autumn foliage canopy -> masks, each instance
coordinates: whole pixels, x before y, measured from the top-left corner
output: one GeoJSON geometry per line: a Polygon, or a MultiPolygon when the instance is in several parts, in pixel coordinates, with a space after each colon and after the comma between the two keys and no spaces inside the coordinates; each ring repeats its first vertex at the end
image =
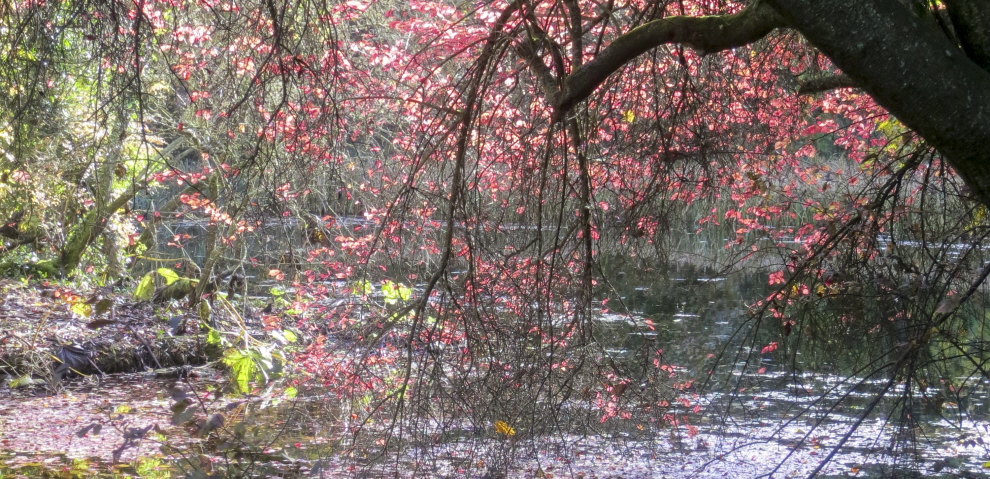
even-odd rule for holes
{"type": "Polygon", "coordinates": [[[630,270],[662,277],[674,264],[704,265],[722,272],[750,271],[767,278],[729,355],[778,357],[784,369],[797,351],[896,382],[933,381],[947,357],[964,352],[984,364],[965,311],[982,292],[990,183],[989,20],[974,1],[902,2],[896,0],[612,1],[421,1],[134,0],[75,2],[9,2],[3,6],[0,128],[3,259],[15,262],[42,260],[48,274],[69,276],[78,271],[115,277],[152,259],[163,244],[205,247],[190,257],[204,279],[234,264],[294,288],[291,322],[311,338],[298,360],[304,383],[324,386],[349,402],[342,420],[420,443],[434,442],[438,429],[498,424],[501,435],[556,433],[611,421],[662,424],[695,433],[699,384],[729,385],[733,368],[763,372],[758,361],[734,362],[713,353],[705,371],[683,372],[663,354],[679,345],[651,344],[630,364],[612,359],[595,333],[600,316],[632,314],[619,291],[630,270]],[[279,228],[302,232],[303,245],[265,256],[250,247],[256,239],[279,228]],[[191,218],[209,223],[201,239],[161,233],[172,222],[191,218]],[[869,350],[835,347],[874,337],[869,350]]]}

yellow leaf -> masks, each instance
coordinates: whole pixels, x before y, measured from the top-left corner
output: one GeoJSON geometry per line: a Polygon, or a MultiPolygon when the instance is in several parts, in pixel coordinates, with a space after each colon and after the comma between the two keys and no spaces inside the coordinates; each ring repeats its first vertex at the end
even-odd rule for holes
{"type": "Polygon", "coordinates": [[[516,434],[515,430],[504,421],[496,421],[494,425],[495,425],[495,429],[497,433],[507,436],[512,436],[516,434]]]}
{"type": "Polygon", "coordinates": [[[628,123],[632,123],[635,119],[636,117],[635,113],[631,110],[627,110],[623,115],[623,120],[628,123]]]}
{"type": "Polygon", "coordinates": [[[86,318],[90,317],[92,314],[92,308],[90,305],[83,302],[79,302],[72,304],[70,309],[73,313],[81,317],[86,318]]]}

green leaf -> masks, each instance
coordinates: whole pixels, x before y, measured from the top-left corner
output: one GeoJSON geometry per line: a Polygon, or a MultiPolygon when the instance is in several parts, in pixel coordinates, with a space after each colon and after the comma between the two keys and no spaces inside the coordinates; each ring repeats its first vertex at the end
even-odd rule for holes
{"type": "Polygon", "coordinates": [[[394,290],[395,283],[389,280],[382,281],[381,290],[382,294],[383,293],[386,304],[393,304],[397,303],[398,297],[398,293],[394,290]]]}
{"type": "Polygon", "coordinates": [[[416,311],[409,310],[405,315],[400,315],[401,311],[394,313],[388,317],[388,321],[408,321],[410,322],[414,320],[416,316],[416,311]]]}
{"type": "Polygon", "coordinates": [[[287,344],[296,342],[297,338],[295,334],[290,331],[284,331],[274,330],[270,332],[271,336],[275,338],[279,343],[283,344],[287,344]]]}
{"type": "Polygon", "coordinates": [[[219,345],[222,341],[220,333],[217,330],[210,328],[207,334],[206,341],[207,345],[219,345]]]}
{"type": "Polygon", "coordinates": [[[110,309],[113,304],[112,300],[105,298],[96,303],[94,311],[95,315],[101,315],[105,313],[110,309]]]}
{"type": "Polygon", "coordinates": [[[76,302],[71,305],[71,309],[72,313],[80,317],[87,318],[92,314],[92,307],[84,302],[76,302]]]}
{"type": "Polygon", "coordinates": [[[141,280],[135,290],[133,296],[136,301],[149,301],[153,298],[154,292],[154,287],[153,272],[152,272],[145,275],[141,280]]]}
{"type": "Polygon", "coordinates": [[[369,295],[373,291],[373,287],[370,281],[362,280],[354,283],[353,288],[353,294],[359,296],[369,295]]]}
{"type": "Polygon", "coordinates": [[[10,381],[8,384],[11,389],[15,389],[23,387],[33,386],[33,385],[42,383],[44,381],[36,380],[29,375],[24,375],[10,381]]]}
{"type": "Polygon", "coordinates": [[[167,285],[171,284],[179,279],[179,275],[174,271],[168,268],[158,268],[157,273],[165,279],[167,285]]]}
{"type": "Polygon", "coordinates": [[[285,389],[284,393],[286,397],[291,399],[296,397],[298,392],[296,388],[291,386],[290,386],[285,389]]]}
{"type": "Polygon", "coordinates": [[[206,323],[210,323],[212,311],[212,308],[208,301],[200,301],[198,308],[198,312],[200,320],[206,323]]]}
{"type": "Polygon", "coordinates": [[[250,392],[250,383],[255,377],[257,373],[257,366],[254,360],[250,354],[245,354],[240,351],[230,349],[223,359],[224,364],[231,368],[233,378],[240,392],[245,393],[250,392]]]}
{"type": "Polygon", "coordinates": [[[386,280],[382,282],[381,290],[384,295],[386,304],[395,304],[400,301],[408,301],[411,297],[412,293],[412,289],[402,284],[396,283],[389,280],[386,280]]]}

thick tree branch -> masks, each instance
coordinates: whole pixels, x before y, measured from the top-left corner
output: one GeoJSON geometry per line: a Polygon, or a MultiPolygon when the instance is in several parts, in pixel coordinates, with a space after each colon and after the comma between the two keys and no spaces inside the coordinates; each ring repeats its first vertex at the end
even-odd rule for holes
{"type": "Polygon", "coordinates": [[[699,17],[677,16],[655,20],[640,26],[617,38],[594,59],[574,71],[566,78],[562,89],[549,97],[556,110],[555,116],[560,119],[577,103],[588,97],[601,83],[627,63],[644,53],[663,44],[678,43],[687,45],[703,55],[749,44],[762,38],[776,28],[784,26],[782,19],[764,1],[760,0],[753,3],[737,14],[699,17]]]}
{"type": "Polygon", "coordinates": [[[825,74],[817,74],[799,78],[798,81],[799,86],[798,93],[802,95],[814,94],[841,88],[857,88],[856,84],[852,79],[845,75],[825,74]]]}
{"type": "Polygon", "coordinates": [[[555,120],[561,120],[574,105],[588,97],[603,82],[627,63],[649,50],[665,43],[683,43],[705,54],[744,45],[760,39],[776,28],[784,26],[795,28],[823,52],[859,87],[939,150],[970,188],[975,198],[990,207],[990,71],[981,67],[990,21],[986,12],[961,9],[978,6],[977,0],[956,0],[950,8],[955,8],[954,29],[970,31],[959,35],[966,49],[965,53],[932,22],[918,16],[899,0],[757,0],[738,14],[706,17],[670,17],[647,23],[617,38],[593,60],[578,68],[565,79],[561,88],[555,91],[543,81],[549,102],[555,107],[555,120]]]}
{"type": "Polygon", "coordinates": [[[559,90],[554,74],[537,53],[537,47],[535,43],[532,39],[525,39],[514,46],[515,53],[528,62],[531,71],[535,76],[544,94],[550,97],[556,95],[559,90]]]}
{"type": "MultiPolygon", "coordinates": [[[[563,55],[563,50],[560,44],[555,41],[540,25],[540,21],[536,16],[532,9],[532,5],[529,5],[527,9],[520,8],[521,13],[526,21],[526,29],[530,36],[528,40],[533,52],[545,49],[550,56],[552,61],[552,65],[558,76],[563,76],[566,70],[563,55]]],[[[540,63],[543,64],[541,59],[540,63]]]]}
{"type": "Polygon", "coordinates": [[[990,71],[990,7],[985,0],[943,0],[953,27],[963,49],[972,60],[985,70],[990,71]]]}
{"type": "Polygon", "coordinates": [[[795,28],[832,60],[837,66],[874,99],[939,150],[965,181],[977,199],[990,206],[990,74],[969,58],[933,24],[915,15],[898,0],[766,0],[795,28]]]}

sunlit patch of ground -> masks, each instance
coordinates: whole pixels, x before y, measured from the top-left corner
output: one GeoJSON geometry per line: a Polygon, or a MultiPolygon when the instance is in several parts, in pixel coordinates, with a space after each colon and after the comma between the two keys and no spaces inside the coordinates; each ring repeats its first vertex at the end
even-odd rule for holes
{"type": "MultiPolygon", "coordinates": [[[[767,386],[750,388],[731,401],[729,417],[690,416],[699,433],[691,437],[661,429],[632,434],[634,424],[607,425],[603,433],[520,439],[503,437],[492,431],[482,431],[428,448],[412,448],[386,464],[374,462],[373,454],[357,453],[358,448],[328,448],[348,435],[340,430],[315,432],[287,428],[276,443],[260,444],[253,458],[270,466],[264,474],[304,474],[313,477],[411,477],[500,479],[502,465],[513,463],[504,479],[549,477],[594,479],[755,477],[772,473],[777,477],[806,477],[840,441],[874,390],[832,389],[836,382],[858,383],[839,376],[815,375],[803,379],[802,389],[782,387],[776,375],[760,373],[767,386]],[[837,407],[817,428],[811,427],[834,403],[837,407]],[[800,420],[785,424],[798,410],[809,410],[800,420]]],[[[95,472],[116,473],[122,469],[110,465],[115,459],[133,469],[145,459],[162,456],[159,430],[178,451],[172,450],[166,460],[192,467],[222,466],[225,458],[246,461],[230,451],[199,454],[180,448],[202,440],[194,425],[173,426],[175,400],[169,392],[170,382],[141,375],[114,376],[98,386],[95,379],[64,381],[53,395],[45,384],[13,390],[0,385],[0,478],[9,472],[35,478],[42,467],[67,473],[58,477],[88,477],[95,472]]],[[[987,421],[956,417],[959,421],[937,421],[909,430],[910,440],[894,441],[906,434],[881,418],[866,420],[821,473],[840,477],[880,477],[898,468],[913,468],[928,477],[986,477],[990,467],[990,428],[987,421]]],[[[139,349],[129,329],[115,325],[97,331],[84,327],[89,319],[73,313],[69,303],[17,284],[0,283],[8,293],[0,308],[0,346],[8,351],[48,347],[43,342],[48,333],[56,333],[63,339],[90,340],[108,332],[119,334],[119,340],[139,349]]],[[[135,308],[130,319],[138,328],[159,329],[152,316],[140,316],[135,308]]],[[[639,325],[635,318],[617,315],[603,318],[603,323],[639,325]]],[[[219,400],[209,406],[232,417],[237,413],[219,400]]],[[[702,404],[726,403],[726,395],[708,394],[702,404]]],[[[206,389],[198,386],[190,390],[203,394],[206,389]]],[[[314,424],[326,419],[314,415],[314,424]]]]}
{"type": "Polygon", "coordinates": [[[170,399],[158,381],[137,375],[112,377],[100,386],[87,384],[89,380],[76,382],[54,395],[42,388],[17,391],[14,395],[0,402],[0,447],[6,467],[13,469],[26,465],[63,463],[75,460],[90,459],[107,464],[112,462],[133,463],[139,459],[161,455],[160,444],[155,438],[157,430],[169,435],[189,435],[170,423],[170,399]]]}

